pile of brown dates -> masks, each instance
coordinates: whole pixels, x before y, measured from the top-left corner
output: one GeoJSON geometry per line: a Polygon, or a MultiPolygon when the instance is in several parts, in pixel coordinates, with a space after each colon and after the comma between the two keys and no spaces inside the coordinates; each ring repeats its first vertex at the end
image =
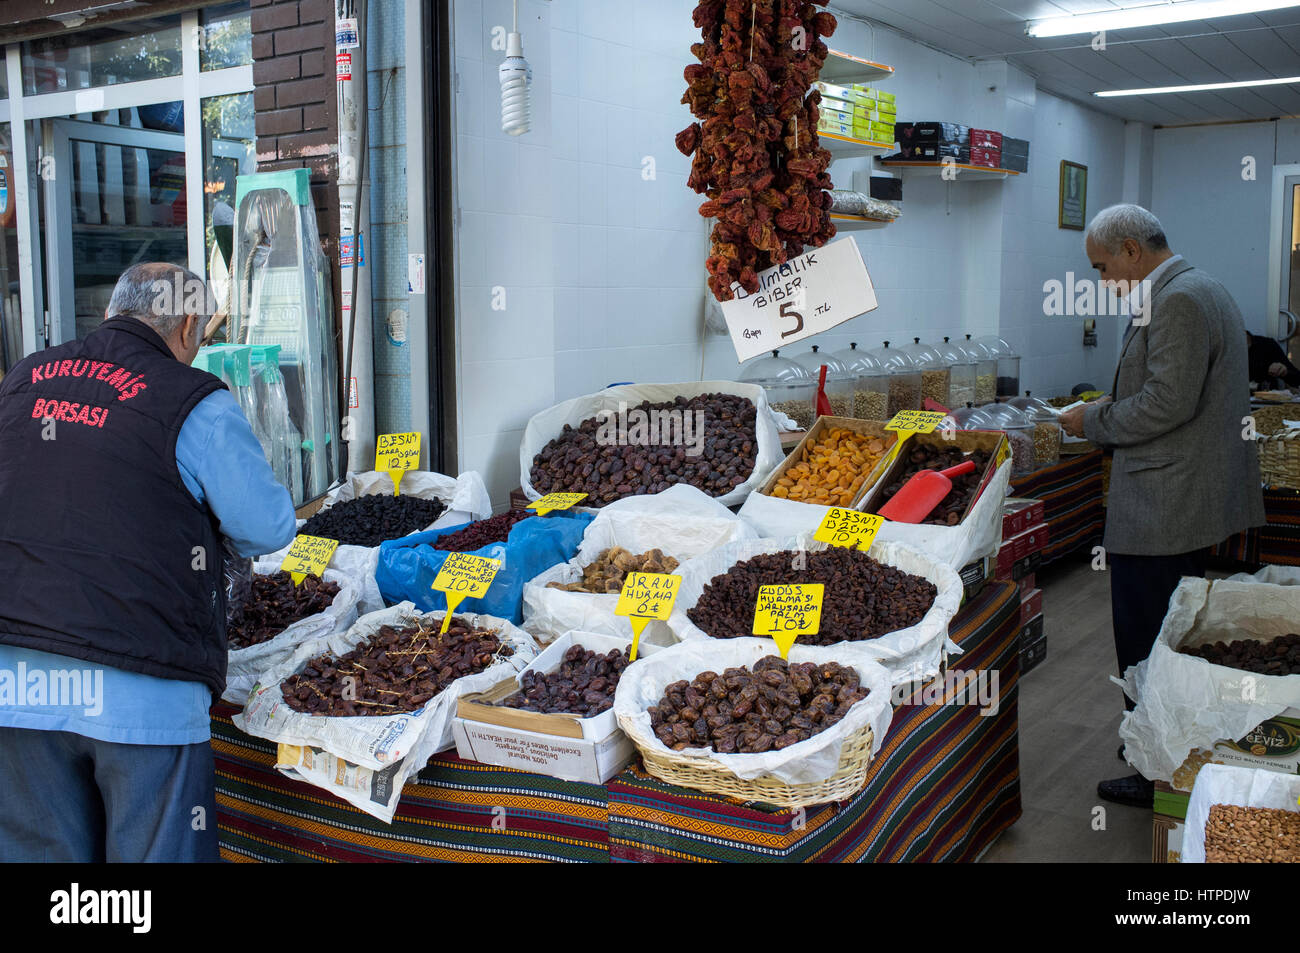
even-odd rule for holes
{"type": "Polygon", "coordinates": [[[621,650],[613,649],[603,655],[574,644],[565,653],[558,669],[551,673],[525,672],[520,679],[521,691],[505,699],[500,705],[517,709],[545,713],[564,713],[587,717],[596,715],[612,707],[616,688],[622,673],[629,664],[628,649],[621,650]]]}
{"type": "Polygon", "coordinates": [[[255,575],[252,580],[250,597],[236,614],[227,630],[231,648],[240,649],[266,642],[278,635],[294,622],[322,612],[330,606],[341,589],[337,583],[324,581],[316,575],[308,574],[300,585],[295,586],[289,572],[281,571],[270,575],[255,575]]]}

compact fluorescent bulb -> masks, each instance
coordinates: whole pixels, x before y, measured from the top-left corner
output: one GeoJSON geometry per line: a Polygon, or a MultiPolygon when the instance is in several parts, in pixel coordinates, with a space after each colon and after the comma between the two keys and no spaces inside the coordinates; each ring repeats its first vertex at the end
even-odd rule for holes
{"type": "Polygon", "coordinates": [[[516,31],[508,35],[506,60],[499,66],[502,102],[502,130],[510,135],[516,136],[529,132],[531,123],[531,68],[523,56],[521,35],[516,31]]]}
{"type": "Polygon", "coordinates": [[[1177,3],[1161,3],[1094,13],[1050,18],[1028,22],[1025,31],[1030,37],[1053,37],[1125,29],[1249,14],[1300,6],[1299,0],[1185,0],[1177,3]]]}

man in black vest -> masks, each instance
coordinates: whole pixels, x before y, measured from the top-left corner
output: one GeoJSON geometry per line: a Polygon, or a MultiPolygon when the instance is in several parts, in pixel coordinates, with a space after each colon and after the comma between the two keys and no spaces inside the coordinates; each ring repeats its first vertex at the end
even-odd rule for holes
{"type": "Polygon", "coordinates": [[[289,493],[279,485],[243,413],[218,377],[190,367],[199,350],[208,296],[200,278],[173,264],[134,265],[118,281],[103,323],[84,339],[41,351],[19,362],[0,384],[0,792],[0,860],[217,860],[214,779],[207,710],[224,686],[227,654],[221,537],[246,556],[275,551],[290,541],[296,525],[289,493]]]}

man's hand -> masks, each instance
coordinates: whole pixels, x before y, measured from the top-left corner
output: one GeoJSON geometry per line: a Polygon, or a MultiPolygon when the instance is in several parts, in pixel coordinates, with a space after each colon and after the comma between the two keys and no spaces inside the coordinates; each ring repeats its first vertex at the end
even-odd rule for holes
{"type": "Polygon", "coordinates": [[[1091,406],[1100,406],[1111,402],[1111,397],[1107,395],[1085,404],[1064,412],[1059,416],[1059,422],[1065,433],[1071,436],[1081,438],[1086,437],[1083,429],[1084,415],[1087,408],[1091,406]]]}
{"type": "Polygon", "coordinates": [[[1286,366],[1278,361],[1269,366],[1268,371],[1269,377],[1278,378],[1285,377],[1287,370],[1286,366]]]}

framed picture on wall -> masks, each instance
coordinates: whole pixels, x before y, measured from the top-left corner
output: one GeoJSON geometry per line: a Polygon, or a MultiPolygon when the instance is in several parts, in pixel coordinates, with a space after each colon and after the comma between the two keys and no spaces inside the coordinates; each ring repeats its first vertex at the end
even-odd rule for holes
{"type": "Polygon", "coordinates": [[[1064,229],[1084,230],[1086,222],[1087,166],[1065,160],[1061,160],[1060,168],[1058,227],[1064,229]]]}

